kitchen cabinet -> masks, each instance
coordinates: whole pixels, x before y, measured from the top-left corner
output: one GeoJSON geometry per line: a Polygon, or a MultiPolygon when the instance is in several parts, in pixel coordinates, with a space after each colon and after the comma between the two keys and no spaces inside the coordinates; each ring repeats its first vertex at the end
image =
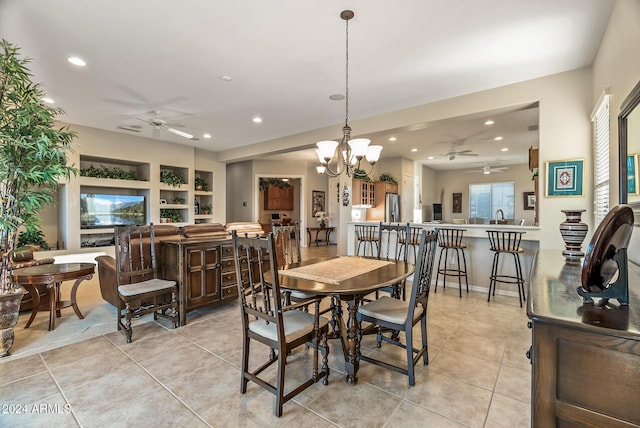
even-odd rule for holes
{"type": "Polygon", "coordinates": [[[384,221],[384,214],[385,194],[387,193],[398,194],[398,184],[391,184],[393,183],[379,181],[374,183],[375,185],[374,196],[375,204],[371,208],[367,210],[366,219],[376,221],[384,221]]]}
{"type": "Polygon", "coordinates": [[[375,197],[375,183],[358,179],[352,179],[352,190],[353,195],[352,198],[352,206],[366,206],[371,207],[375,205],[376,198],[375,197]]]}
{"type": "Polygon", "coordinates": [[[290,211],[294,209],[294,187],[284,187],[284,188],[273,185],[269,185],[265,190],[264,195],[264,210],[285,210],[290,211]]]}

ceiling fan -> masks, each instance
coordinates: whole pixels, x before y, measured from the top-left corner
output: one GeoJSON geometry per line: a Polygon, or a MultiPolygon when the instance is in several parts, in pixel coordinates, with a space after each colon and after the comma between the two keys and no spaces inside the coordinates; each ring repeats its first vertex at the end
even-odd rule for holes
{"type": "Polygon", "coordinates": [[[472,150],[470,149],[461,150],[461,151],[456,150],[455,144],[452,144],[451,148],[447,153],[441,154],[436,155],[438,156],[447,157],[450,159],[448,160],[453,160],[458,156],[478,156],[478,154],[476,153],[472,153],[472,150]]]}
{"type": "Polygon", "coordinates": [[[469,171],[467,172],[476,173],[482,173],[486,175],[494,173],[501,173],[505,171],[509,167],[492,167],[488,164],[481,168],[482,169],[469,171]]]}
{"type": "Polygon", "coordinates": [[[152,127],[152,137],[160,137],[160,131],[164,129],[171,133],[178,135],[182,137],[194,140],[196,139],[193,135],[187,132],[176,129],[174,128],[179,127],[185,127],[181,124],[177,123],[169,123],[160,118],[160,112],[155,110],[155,117],[148,119],[144,119],[136,117],[135,119],[139,120],[146,123],[152,127]]]}

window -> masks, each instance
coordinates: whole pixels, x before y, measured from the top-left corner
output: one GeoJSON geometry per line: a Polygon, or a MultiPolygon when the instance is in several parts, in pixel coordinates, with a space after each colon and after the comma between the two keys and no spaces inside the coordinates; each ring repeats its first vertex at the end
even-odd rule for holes
{"type": "Polygon", "coordinates": [[[608,91],[605,91],[592,114],[591,119],[593,126],[594,168],[594,202],[595,226],[599,225],[609,211],[609,98],[608,91]]]}
{"type": "Polygon", "coordinates": [[[504,214],[504,219],[514,219],[514,206],[515,182],[505,182],[501,183],[470,184],[469,188],[470,192],[470,218],[475,218],[494,219],[498,210],[502,210],[504,214]]]}

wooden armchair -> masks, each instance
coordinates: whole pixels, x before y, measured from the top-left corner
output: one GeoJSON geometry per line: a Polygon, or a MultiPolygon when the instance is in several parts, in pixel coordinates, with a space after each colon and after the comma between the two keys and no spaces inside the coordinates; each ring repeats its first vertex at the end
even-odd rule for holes
{"type": "Polygon", "coordinates": [[[175,329],[178,323],[177,285],[175,281],[164,280],[158,278],[158,273],[154,232],[152,225],[144,226],[119,226],[115,228],[116,275],[118,295],[117,306],[117,326],[118,330],[124,329],[128,344],[132,341],[132,331],[131,320],[133,315],[154,314],[154,319],[161,317],[171,319],[175,329]],[[134,310],[131,303],[138,301],[153,302],[148,306],[142,306],[134,310]],[[150,243],[149,250],[151,254],[147,255],[143,241],[143,237],[147,237],[150,243]],[[125,323],[121,322],[124,317],[125,323]]]}

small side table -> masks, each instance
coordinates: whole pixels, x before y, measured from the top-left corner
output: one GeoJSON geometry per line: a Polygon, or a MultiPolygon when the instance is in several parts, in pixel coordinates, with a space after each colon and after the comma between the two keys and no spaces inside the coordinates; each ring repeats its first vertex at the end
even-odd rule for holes
{"type": "Polygon", "coordinates": [[[318,238],[321,231],[325,231],[325,237],[324,241],[328,246],[330,243],[330,235],[335,229],[335,227],[307,227],[307,232],[310,246],[311,242],[311,232],[315,231],[315,239],[314,241],[317,247],[323,240],[318,238]]]}
{"type": "Polygon", "coordinates": [[[50,311],[49,326],[50,331],[55,329],[55,318],[61,316],[60,312],[63,308],[72,307],[78,318],[83,319],[84,317],[78,308],[76,298],[77,288],[83,280],[92,278],[95,271],[95,264],[91,263],[63,263],[61,264],[48,264],[28,267],[12,270],[13,281],[18,283],[29,291],[33,298],[33,307],[31,315],[25,327],[26,329],[30,326],[39,310],[46,310],[50,311]],[[71,292],[71,296],[69,301],[61,301],[60,286],[63,281],[75,280],[71,292]],[[47,306],[41,306],[39,293],[37,287],[39,285],[43,285],[47,287],[49,301],[47,306]]]}

